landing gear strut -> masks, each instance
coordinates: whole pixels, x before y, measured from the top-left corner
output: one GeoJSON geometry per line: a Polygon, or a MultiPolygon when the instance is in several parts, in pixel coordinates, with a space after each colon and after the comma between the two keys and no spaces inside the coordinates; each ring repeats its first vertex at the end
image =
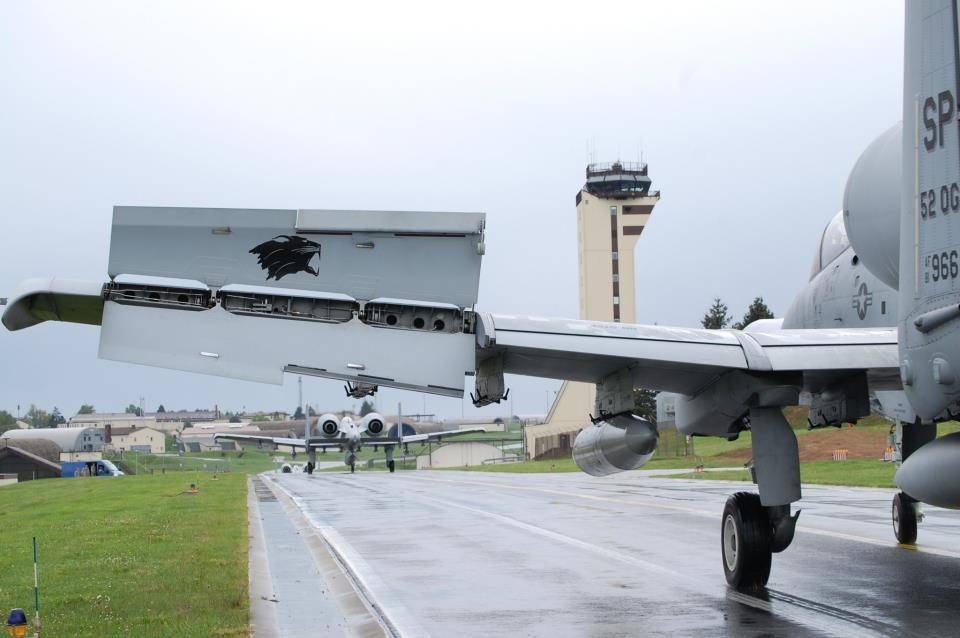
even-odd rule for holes
{"type": "Polygon", "coordinates": [[[393,457],[393,453],[394,449],[393,446],[385,446],[386,464],[389,472],[393,473],[395,470],[395,462],[393,457]]]}
{"type": "Polygon", "coordinates": [[[741,590],[752,591],[764,588],[769,578],[773,553],[784,551],[792,543],[799,511],[791,516],[790,504],[800,500],[800,479],[798,450],[795,435],[778,408],[751,408],[749,414],[752,434],[753,459],[750,468],[760,493],[738,492],[729,497],[724,508],[721,525],[721,545],[724,571],[727,582],[733,587],[741,590]]]}
{"type": "MultiPolygon", "coordinates": [[[[902,544],[915,544],[918,533],[917,526],[923,515],[919,513],[919,502],[905,493],[901,492],[894,496],[891,509],[893,529],[898,542],[902,544]]],[[[906,460],[912,453],[927,443],[937,438],[937,428],[936,424],[907,423],[897,422],[895,437],[900,445],[900,452],[901,462],[906,460]]]]}

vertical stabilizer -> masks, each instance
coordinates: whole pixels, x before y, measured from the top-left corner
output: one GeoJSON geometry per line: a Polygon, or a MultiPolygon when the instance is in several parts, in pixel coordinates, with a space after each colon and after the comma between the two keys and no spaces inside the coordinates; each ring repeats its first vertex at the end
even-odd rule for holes
{"type": "Polygon", "coordinates": [[[960,136],[958,132],[958,13],[957,0],[910,0],[905,3],[906,22],[905,39],[903,114],[904,127],[901,214],[899,339],[901,374],[908,397],[917,414],[925,421],[931,420],[960,397],[960,136]]]}

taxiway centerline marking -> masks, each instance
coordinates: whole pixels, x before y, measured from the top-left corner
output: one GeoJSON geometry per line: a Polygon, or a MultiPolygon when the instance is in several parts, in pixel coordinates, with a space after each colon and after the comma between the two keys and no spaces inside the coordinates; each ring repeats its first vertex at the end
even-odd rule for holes
{"type": "MultiPolygon", "coordinates": [[[[717,513],[711,511],[648,501],[621,499],[609,497],[575,493],[536,487],[508,485],[493,482],[475,481],[460,481],[452,479],[438,479],[417,476],[408,478],[418,480],[469,485],[480,485],[502,489],[538,492],[575,498],[655,508],[682,512],[703,517],[717,518],[717,513]]],[[[799,525],[795,529],[800,532],[868,544],[880,547],[895,548],[899,547],[897,543],[858,535],[799,525]]],[[[960,552],[931,547],[916,546],[916,552],[951,558],[960,559],[960,552]]]]}

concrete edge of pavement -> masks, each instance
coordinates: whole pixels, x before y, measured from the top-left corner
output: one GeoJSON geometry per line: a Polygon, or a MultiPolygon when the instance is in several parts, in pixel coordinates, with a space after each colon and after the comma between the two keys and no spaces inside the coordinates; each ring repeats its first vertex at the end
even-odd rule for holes
{"type": "Polygon", "coordinates": [[[248,582],[250,605],[250,622],[251,634],[259,638],[281,638],[277,621],[272,583],[258,500],[253,483],[253,477],[248,477],[247,486],[249,556],[248,582]]]}
{"type": "Polygon", "coordinates": [[[348,568],[335,556],[327,542],[307,519],[285,490],[279,487],[267,475],[260,475],[264,483],[279,501],[286,515],[303,540],[309,551],[310,557],[314,563],[327,587],[328,596],[336,605],[346,620],[348,633],[359,638],[367,638],[393,636],[394,634],[376,611],[374,606],[358,588],[354,578],[349,572],[348,568]]]}

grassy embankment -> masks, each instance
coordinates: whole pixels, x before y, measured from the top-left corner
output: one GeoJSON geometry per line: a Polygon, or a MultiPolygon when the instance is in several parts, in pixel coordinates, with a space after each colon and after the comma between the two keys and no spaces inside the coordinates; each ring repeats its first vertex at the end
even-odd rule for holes
{"type": "Polygon", "coordinates": [[[0,508],[5,514],[0,531],[0,609],[22,607],[33,612],[31,537],[37,536],[40,547],[41,616],[44,636],[123,636],[127,637],[178,636],[248,636],[247,537],[246,474],[227,474],[215,482],[202,475],[199,495],[183,495],[193,477],[177,473],[160,476],[129,476],[121,478],[45,479],[0,488],[0,508]]]}
{"type": "MultiPolygon", "coordinates": [[[[289,454],[253,448],[244,451],[242,457],[237,451],[189,453],[179,456],[174,454],[166,455],[159,455],[131,452],[123,453],[121,462],[120,454],[109,453],[106,457],[135,474],[158,474],[166,472],[208,472],[226,473],[235,472],[253,474],[277,468],[279,464],[274,461],[274,456],[289,459],[289,454]]],[[[298,459],[306,458],[301,455],[298,459]]]]}

